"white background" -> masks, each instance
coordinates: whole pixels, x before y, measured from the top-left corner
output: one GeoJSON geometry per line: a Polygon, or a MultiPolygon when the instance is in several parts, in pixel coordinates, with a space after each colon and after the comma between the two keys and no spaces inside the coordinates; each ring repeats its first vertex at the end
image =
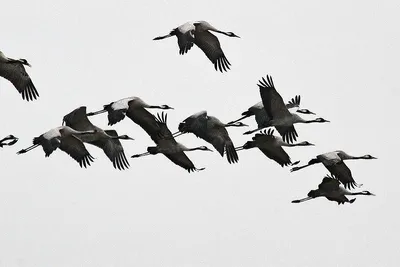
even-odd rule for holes
{"type": "MultiPolygon", "coordinates": [[[[28,71],[40,94],[40,99],[32,103],[25,102],[8,81],[0,78],[0,137],[11,133],[21,138],[17,144],[0,150],[0,266],[323,266],[398,266],[400,249],[398,205],[399,185],[396,151],[399,147],[397,111],[400,36],[399,19],[400,5],[398,1],[248,1],[109,1],[50,1],[4,1],[1,5],[1,50],[10,58],[26,58],[33,66],[28,71]],[[286,101],[299,93],[302,97],[302,106],[331,121],[327,124],[298,125],[299,141],[308,140],[317,146],[285,149],[293,159],[305,162],[320,153],[341,149],[355,156],[370,154],[380,159],[371,161],[360,160],[348,162],[356,182],[364,184],[363,189],[376,193],[376,197],[359,196],[354,204],[339,205],[321,198],[301,204],[291,204],[291,200],[303,197],[320,183],[327,170],[318,165],[293,173],[268,159],[257,149],[240,152],[240,164],[231,165],[217,153],[197,151],[187,153],[197,167],[206,167],[206,171],[189,174],[161,155],[130,160],[131,168],[127,171],[116,171],[100,149],[86,145],[96,160],[89,169],[83,169],[65,153],[57,151],[47,159],[40,148],[23,155],[15,155],[17,150],[31,145],[33,137],[60,125],[65,114],[84,104],[92,112],[113,101],[128,96],[139,96],[151,105],[168,104],[176,109],[169,112],[168,125],[174,132],[179,122],[193,113],[203,110],[225,122],[238,118],[243,111],[260,100],[257,80],[271,74],[276,87],[286,101]],[[200,49],[195,47],[185,56],[179,56],[176,37],[157,42],[151,40],[190,20],[206,20],[219,29],[236,33],[241,39],[218,35],[223,49],[232,66],[229,72],[222,74],[216,71],[200,49]]],[[[143,152],[154,143],[140,127],[126,119],[114,127],[121,134],[128,134],[136,140],[123,142],[127,156],[143,152]]],[[[252,137],[241,135],[247,128],[230,128],[230,134],[237,147],[252,137]]],[[[208,145],[193,135],[184,135],[178,140],[188,146],[208,145]]],[[[108,128],[106,114],[90,118],[98,126],[108,128]]],[[[244,121],[255,128],[254,118],[244,121]]]]}

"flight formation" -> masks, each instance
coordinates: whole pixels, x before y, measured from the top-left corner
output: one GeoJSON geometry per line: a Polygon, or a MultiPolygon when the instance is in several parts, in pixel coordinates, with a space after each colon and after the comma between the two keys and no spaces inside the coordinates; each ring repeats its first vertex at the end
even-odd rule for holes
{"type": "MultiPolygon", "coordinates": [[[[23,154],[41,146],[46,158],[58,149],[66,153],[82,167],[87,168],[96,160],[87,149],[87,144],[98,147],[111,162],[114,168],[121,171],[129,169],[131,161],[141,157],[162,154],[170,161],[189,172],[206,170],[204,166],[196,166],[188,156],[190,151],[202,151],[209,154],[215,150],[231,164],[239,163],[239,151],[257,148],[270,160],[285,168],[291,168],[289,172],[295,172],[315,164],[322,163],[329,173],[322,176],[322,182],[304,198],[292,201],[292,203],[299,203],[319,197],[323,197],[338,204],[353,203],[355,198],[349,199],[348,197],[358,195],[375,195],[367,191],[350,191],[363,185],[356,182],[349,167],[343,161],[362,159],[366,160],[377,159],[371,155],[353,156],[339,150],[321,154],[310,160],[305,165],[299,166],[300,161],[293,162],[285,149],[291,147],[315,146],[307,141],[298,141],[299,134],[295,129],[295,124],[322,124],[330,122],[322,117],[311,119],[305,118],[316,113],[300,107],[301,96],[296,95],[286,103],[277,90],[271,76],[267,75],[256,83],[261,100],[242,113],[240,118],[225,123],[203,111],[190,115],[180,123],[174,132],[168,126],[168,110],[174,109],[166,104],[147,103],[139,97],[133,96],[111,102],[96,111],[88,111],[86,106],[77,107],[60,119],[61,125],[33,137],[32,145],[16,153],[23,154]],[[126,116],[145,131],[154,144],[148,146],[147,151],[131,155],[126,154],[122,143],[135,140],[126,133],[118,133],[110,127],[125,119],[126,116]],[[227,129],[234,127],[249,127],[241,121],[254,116],[257,126],[253,129],[242,132],[246,135],[254,134],[248,142],[236,147],[227,129]],[[187,147],[176,140],[182,134],[192,134],[208,143],[208,146],[187,147]],[[103,113],[107,115],[104,129],[93,124],[89,118],[103,113]]],[[[187,22],[174,29],[167,35],[154,38],[153,40],[161,40],[175,35],[178,39],[179,55],[184,55],[195,45],[202,50],[217,71],[224,72],[228,71],[231,65],[224,53],[217,37],[210,32],[215,32],[231,37],[240,37],[232,32],[220,31],[205,21],[187,22]]],[[[38,99],[39,94],[24,67],[30,65],[26,59],[17,59],[8,58],[0,50],[0,76],[12,83],[24,100],[31,101],[38,99]]],[[[14,145],[19,139],[13,135],[9,135],[0,140],[0,148],[14,145]]]]}

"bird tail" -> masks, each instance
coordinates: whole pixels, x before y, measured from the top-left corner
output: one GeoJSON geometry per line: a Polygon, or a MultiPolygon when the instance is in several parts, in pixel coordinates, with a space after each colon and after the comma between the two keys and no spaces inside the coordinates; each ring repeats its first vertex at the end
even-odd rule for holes
{"type": "Polygon", "coordinates": [[[235,148],[232,142],[230,142],[225,145],[225,148],[228,162],[231,164],[233,163],[237,163],[239,159],[235,148]]]}
{"type": "Polygon", "coordinates": [[[157,154],[158,152],[158,151],[157,147],[148,147],[147,150],[150,154],[157,154]]]}

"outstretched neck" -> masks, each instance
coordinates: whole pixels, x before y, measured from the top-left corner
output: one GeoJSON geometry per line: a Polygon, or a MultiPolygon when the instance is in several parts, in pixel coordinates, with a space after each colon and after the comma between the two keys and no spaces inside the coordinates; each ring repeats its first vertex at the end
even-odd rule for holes
{"type": "Polygon", "coordinates": [[[202,147],[196,147],[194,148],[187,148],[186,151],[193,151],[198,150],[202,150],[202,147]]]}

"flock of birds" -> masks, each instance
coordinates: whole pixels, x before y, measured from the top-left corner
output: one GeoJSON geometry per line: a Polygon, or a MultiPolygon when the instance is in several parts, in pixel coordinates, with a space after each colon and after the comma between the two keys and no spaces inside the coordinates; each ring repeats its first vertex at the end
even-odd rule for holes
{"type": "MultiPolygon", "coordinates": [[[[88,112],[85,106],[77,108],[64,116],[62,125],[33,138],[33,145],[16,153],[22,154],[41,146],[47,158],[58,148],[67,153],[82,167],[89,167],[94,158],[85,147],[85,143],[93,145],[103,150],[116,169],[123,170],[129,168],[129,163],[120,140],[134,140],[127,135],[119,135],[115,130],[109,129],[104,130],[90,123],[89,117],[107,112],[109,127],[128,117],[148,134],[156,145],[148,147],[146,152],[130,156],[136,158],[150,155],[163,154],[171,161],[189,172],[205,170],[202,168],[197,168],[184,152],[193,151],[213,151],[205,146],[189,148],[176,141],[177,137],[183,134],[190,133],[212,145],[222,157],[226,156],[228,163],[233,164],[239,161],[238,151],[257,148],[266,156],[283,167],[291,166],[291,173],[321,162],[331,174],[324,177],[317,190],[311,190],[305,198],[292,201],[293,204],[320,197],[324,197],[339,204],[353,203],[355,199],[349,199],[345,196],[358,195],[375,195],[367,191],[353,192],[349,190],[362,186],[356,183],[349,168],[344,162],[345,160],[366,159],[376,159],[370,155],[356,157],[339,150],[318,155],[304,166],[296,166],[300,161],[293,162],[283,147],[306,146],[314,146],[306,141],[296,143],[298,135],[295,128],[296,123],[323,123],[330,122],[322,118],[309,120],[302,118],[299,114],[316,114],[309,110],[300,108],[300,95],[285,103],[275,87],[272,77],[267,75],[258,82],[261,101],[247,109],[239,119],[226,123],[213,116],[209,116],[205,110],[188,117],[179,124],[178,131],[172,133],[167,125],[167,114],[163,111],[154,115],[148,111],[154,109],[168,110],[173,108],[167,105],[149,105],[138,97],[129,97],[106,104],[100,111],[88,112]],[[242,146],[235,147],[226,128],[248,126],[241,121],[254,115],[258,127],[243,134],[257,133],[242,146]],[[274,127],[280,136],[274,134],[274,127]]],[[[215,69],[222,72],[229,70],[231,65],[222,51],[218,38],[211,31],[223,34],[230,37],[239,37],[233,33],[221,31],[204,21],[186,23],[174,29],[167,35],[154,38],[153,40],[159,40],[174,36],[178,38],[179,54],[186,54],[196,44],[214,65],[215,69]]],[[[37,99],[39,95],[24,66],[30,66],[26,59],[14,59],[6,57],[0,50],[0,76],[10,81],[22,96],[24,100],[31,101],[37,99]]],[[[10,135],[0,140],[0,147],[14,145],[18,140],[16,136],[10,135]]]]}

